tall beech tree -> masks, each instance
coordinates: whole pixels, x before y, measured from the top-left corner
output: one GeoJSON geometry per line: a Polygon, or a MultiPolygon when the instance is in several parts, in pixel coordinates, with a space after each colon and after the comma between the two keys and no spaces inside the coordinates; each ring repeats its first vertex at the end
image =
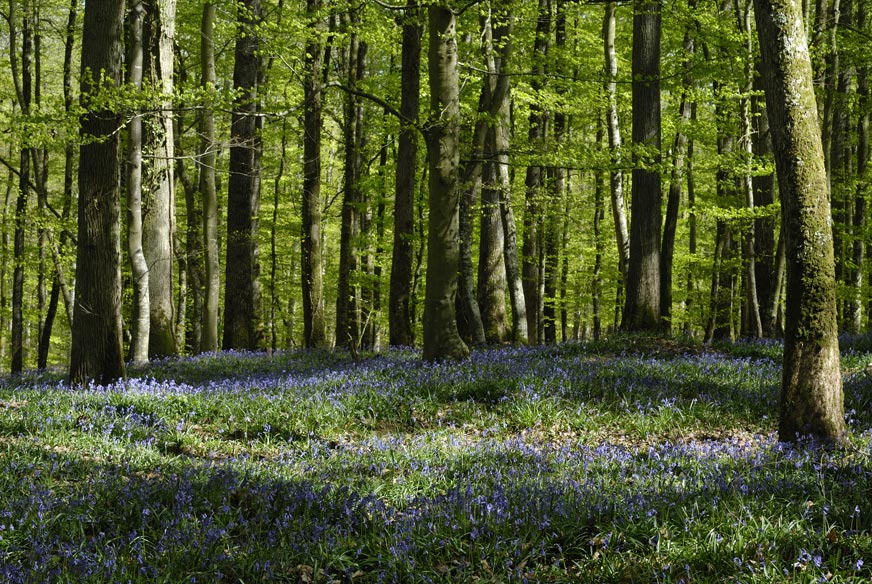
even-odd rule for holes
{"type": "Polygon", "coordinates": [[[394,220],[394,244],[391,267],[389,303],[389,341],[391,346],[411,346],[415,344],[415,335],[412,327],[411,300],[414,256],[413,242],[414,236],[414,205],[418,148],[418,130],[415,126],[418,120],[420,101],[420,70],[422,25],[421,12],[417,0],[408,0],[402,16],[401,94],[400,101],[401,126],[398,139],[395,185],[394,220]]]}
{"type": "Polygon", "coordinates": [[[808,435],[828,441],[843,442],[846,432],[838,338],[835,289],[835,264],[826,171],[813,84],[812,68],[800,6],[797,0],[754,0],[757,28],[762,59],[765,94],[773,135],[787,259],[786,325],[778,439],[789,442],[808,435]]]}
{"type": "MultiPolygon", "coordinates": [[[[148,361],[150,327],[149,270],[143,247],[143,219],[142,196],[143,150],[142,114],[138,111],[133,114],[127,125],[126,179],[127,197],[127,247],[131,268],[133,295],[130,342],[130,358],[135,363],[143,363],[148,361]]],[[[129,12],[128,20],[126,73],[128,84],[139,92],[142,88],[144,53],[143,28],[145,10],[142,1],[134,0],[129,12]]]]}
{"type": "MultiPolygon", "coordinates": [[[[218,233],[218,208],[216,182],[216,146],[214,113],[210,107],[206,107],[201,111],[199,120],[200,136],[200,154],[198,160],[198,176],[199,191],[202,201],[202,232],[205,280],[204,285],[203,312],[201,317],[201,334],[199,351],[208,352],[217,350],[219,346],[218,329],[219,316],[220,272],[218,233]]],[[[200,66],[201,86],[207,92],[214,91],[217,79],[216,73],[214,33],[216,13],[215,3],[207,1],[203,5],[200,29],[200,66]]]]}
{"type": "Polygon", "coordinates": [[[142,245],[148,267],[150,312],[149,357],[174,356],[178,351],[176,340],[174,290],[175,183],[172,99],[174,70],[175,0],[145,0],[146,16],[144,23],[144,75],[158,94],[155,113],[149,116],[150,122],[143,126],[144,153],[148,161],[143,170],[143,187],[142,245]]]}
{"type": "Polygon", "coordinates": [[[232,115],[228,191],[224,326],[222,348],[227,349],[257,349],[263,347],[264,340],[263,329],[258,236],[260,201],[262,151],[260,102],[263,78],[263,59],[260,53],[260,33],[257,28],[261,18],[261,0],[243,0],[237,7],[238,30],[235,48],[233,84],[237,92],[232,115]]]}
{"type": "Polygon", "coordinates": [[[622,328],[631,331],[657,331],[660,327],[660,279],[661,211],[661,177],[657,166],[660,162],[661,136],[660,59],[661,6],[658,0],[634,0],[632,83],[633,119],[632,138],[636,149],[632,180],[630,239],[630,249],[625,306],[622,328]]]}
{"type": "Polygon", "coordinates": [[[451,6],[442,1],[428,6],[430,43],[428,53],[428,65],[430,89],[430,116],[427,126],[429,177],[429,206],[427,272],[423,321],[423,359],[430,361],[464,358],[469,354],[468,348],[458,334],[455,307],[459,262],[459,193],[458,189],[460,109],[456,17],[451,6]]]}
{"type": "Polygon", "coordinates": [[[103,385],[125,377],[122,335],[119,154],[121,115],[106,94],[122,81],[122,71],[124,27],[124,0],[89,0],[85,7],[83,23],[81,101],[85,112],[80,119],[80,130],[83,141],[80,147],[78,187],[77,273],[69,375],[72,382],[83,383],[92,380],[103,385]]]}
{"type": "Polygon", "coordinates": [[[318,348],[327,345],[322,267],[321,166],[322,102],[322,90],[321,85],[323,54],[321,35],[324,31],[321,0],[307,0],[307,14],[310,36],[305,47],[305,69],[303,82],[304,98],[303,149],[303,187],[302,210],[301,265],[303,315],[304,319],[303,347],[318,348]]]}

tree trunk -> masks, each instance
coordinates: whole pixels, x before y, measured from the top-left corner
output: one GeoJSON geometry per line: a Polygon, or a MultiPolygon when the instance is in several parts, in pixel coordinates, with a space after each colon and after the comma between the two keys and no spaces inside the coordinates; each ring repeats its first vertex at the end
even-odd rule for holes
{"type": "Polygon", "coordinates": [[[175,255],[173,246],[175,233],[174,150],[172,106],[175,23],[175,0],[146,0],[146,16],[144,32],[146,49],[145,70],[152,86],[160,91],[159,111],[151,116],[151,122],[144,127],[144,150],[150,160],[143,173],[144,190],[143,195],[142,240],[143,250],[148,266],[150,316],[149,357],[163,357],[177,354],[174,293],[174,275],[175,255]]]}
{"type": "Polygon", "coordinates": [[[786,333],[780,409],[779,440],[794,441],[800,436],[812,436],[827,441],[842,442],[846,433],[836,316],[835,267],[830,213],[824,157],[817,117],[810,59],[798,3],[794,0],[754,1],[763,66],[766,99],[772,127],[785,237],[787,265],[786,333]]]}
{"type": "Polygon", "coordinates": [[[507,95],[500,109],[497,124],[494,128],[493,136],[500,195],[500,216],[504,237],[504,247],[503,251],[512,315],[511,339],[514,344],[527,344],[529,337],[525,298],[518,252],[516,225],[511,198],[512,189],[509,170],[510,125],[510,101],[507,95]]]}
{"type": "Polygon", "coordinates": [[[621,138],[618,114],[617,93],[617,58],[615,46],[616,15],[616,2],[606,2],[603,26],[604,52],[605,53],[606,89],[608,97],[608,103],[606,115],[611,163],[610,177],[611,205],[615,228],[619,267],[622,280],[621,285],[625,287],[627,280],[630,249],[626,208],[623,186],[623,155],[621,151],[621,138]]]}
{"type": "Polygon", "coordinates": [[[362,157],[361,151],[364,138],[362,134],[363,110],[361,98],[354,93],[358,84],[363,78],[365,67],[366,44],[360,40],[356,30],[359,25],[356,9],[352,9],[348,25],[350,35],[346,65],[347,85],[349,89],[345,94],[343,139],[344,145],[344,163],[343,198],[341,216],[340,250],[336,316],[335,342],[337,346],[350,348],[356,350],[360,343],[361,327],[361,303],[359,277],[356,273],[360,271],[359,246],[363,192],[360,184],[362,157]]]}
{"type": "MultiPolygon", "coordinates": [[[[215,177],[216,153],[214,115],[209,102],[201,111],[199,120],[200,136],[199,177],[198,181],[202,205],[202,232],[204,259],[204,288],[203,309],[201,317],[201,337],[198,352],[216,352],[219,346],[218,333],[220,282],[219,248],[218,241],[218,208],[215,177]]],[[[203,6],[201,25],[201,60],[200,64],[201,86],[207,93],[215,90],[216,81],[214,37],[213,39],[216,14],[216,5],[208,0],[203,6]]]]}
{"type": "MultiPolygon", "coordinates": [[[[602,169],[596,169],[594,173],[594,206],[593,229],[595,252],[594,263],[591,286],[591,298],[593,327],[592,332],[594,340],[599,340],[602,330],[602,312],[601,308],[602,294],[602,260],[604,248],[601,232],[601,227],[605,212],[604,206],[605,174],[602,169]]],[[[602,145],[604,137],[603,125],[601,120],[597,126],[596,144],[602,145]]]]}
{"type": "Polygon", "coordinates": [[[322,49],[320,38],[323,29],[322,0],[307,0],[307,16],[313,36],[307,41],[305,53],[306,68],[303,84],[305,104],[304,112],[303,155],[303,190],[302,213],[301,264],[304,327],[303,346],[307,348],[320,348],[328,346],[324,308],[324,289],[322,271],[321,228],[321,160],[322,96],[321,87],[322,49]]]}
{"type": "Polygon", "coordinates": [[[456,321],[455,304],[459,263],[459,196],[458,185],[460,112],[459,107],[459,80],[455,13],[445,4],[432,4],[428,7],[430,42],[428,62],[431,101],[429,126],[427,135],[429,172],[429,217],[427,271],[424,315],[423,358],[428,361],[436,361],[468,357],[468,349],[458,334],[456,321]]]}
{"type": "Polygon", "coordinates": [[[415,344],[415,336],[412,328],[411,293],[413,270],[414,212],[418,143],[418,133],[414,126],[418,120],[420,96],[420,61],[422,28],[417,0],[408,0],[403,14],[401,92],[400,112],[402,116],[398,144],[396,165],[393,250],[391,268],[389,310],[389,342],[391,346],[411,346],[415,344]]]}
{"type": "MultiPolygon", "coordinates": [[[[143,156],[142,113],[136,112],[128,123],[127,144],[127,215],[128,253],[131,265],[133,296],[130,349],[130,358],[134,364],[140,364],[148,361],[150,321],[149,284],[149,270],[143,250],[142,176],[143,156]]],[[[143,42],[143,23],[145,16],[145,8],[141,2],[137,2],[130,8],[128,25],[126,70],[128,83],[139,92],[142,88],[144,47],[143,42]]]]}
{"type": "MultiPolygon", "coordinates": [[[[675,241],[685,170],[688,140],[686,129],[689,125],[693,108],[689,94],[692,88],[691,58],[696,47],[689,26],[684,35],[683,45],[686,58],[684,65],[685,73],[682,84],[682,91],[679,108],[679,126],[674,140],[672,154],[672,165],[661,249],[660,266],[660,309],[663,330],[668,333],[672,329],[673,279],[673,262],[675,241]]],[[[692,11],[696,9],[696,1],[692,0],[687,4],[692,11]]]]}
{"type": "MultiPolygon", "coordinates": [[[[542,282],[541,275],[544,204],[543,198],[544,174],[543,166],[534,162],[527,167],[525,182],[525,204],[523,222],[522,270],[528,329],[528,343],[537,344],[542,340],[544,331],[541,317],[543,306],[542,282]]],[[[538,0],[536,33],[533,51],[533,76],[531,80],[531,89],[535,97],[530,107],[528,138],[529,146],[539,153],[544,152],[546,138],[548,134],[548,112],[544,110],[537,94],[544,89],[547,76],[547,60],[550,47],[551,25],[551,0],[538,0]]]]}
{"type": "MultiPolygon", "coordinates": [[[[744,167],[741,182],[746,208],[753,211],[755,204],[753,177],[754,172],[753,147],[752,99],[754,71],[754,52],[753,33],[751,25],[752,15],[752,0],[743,0],[736,3],[736,11],[739,27],[745,38],[744,86],[740,90],[740,115],[742,134],[741,142],[744,167]]],[[[753,222],[742,235],[742,241],[744,261],[744,315],[742,330],[743,334],[756,338],[763,337],[763,329],[759,299],[757,295],[755,241],[755,227],[753,222]]]]}
{"type": "MultiPolygon", "coordinates": [[[[761,314],[763,337],[775,336],[775,313],[772,309],[776,287],[775,268],[776,242],[775,234],[776,218],[771,216],[755,220],[754,231],[754,251],[756,274],[755,278],[758,302],[761,314]]],[[[768,113],[763,106],[762,97],[752,97],[754,127],[753,132],[753,148],[756,157],[767,159],[772,156],[772,139],[768,119],[768,113]]],[[[775,202],[775,172],[760,176],[758,172],[753,178],[754,202],[755,206],[769,206],[775,202]]],[[[755,90],[762,92],[762,80],[758,77],[755,81],[755,90]]]]}
{"type": "MultiPolygon", "coordinates": [[[[26,218],[32,171],[31,161],[34,157],[33,148],[25,142],[20,152],[19,185],[14,217],[13,256],[13,270],[11,334],[11,373],[22,373],[24,358],[24,295],[25,273],[24,265],[26,218]]],[[[30,115],[33,92],[33,76],[32,72],[33,52],[33,7],[29,1],[23,3],[23,13],[21,17],[21,67],[19,76],[16,55],[16,34],[18,16],[15,0],[11,0],[9,14],[10,40],[10,61],[18,104],[22,114],[25,118],[30,115]]]]}
{"type": "MultiPolygon", "coordinates": [[[[40,345],[38,356],[38,365],[41,369],[47,366],[53,326],[56,316],[59,300],[63,298],[69,325],[72,326],[72,301],[60,255],[53,238],[52,232],[48,229],[47,238],[55,269],[44,326],[41,332],[40,345]]],[[[71,0],[67,21],[63,67],[63,82],[64,110],[68,115],[73,106],[72,85],[72,56],[75,40],[78,0],[71,0]]],[[[70,217],[72,201],[74,152],[72,144],[67,143],[64,148],[65,158],[64,167],[62,220],[66,221],[70,217]]],[[[67,240],[67,233],[64,229],[61,236],[61,246],[65,247],[67,240]]]]}
{"type": "MultiPolygon", "coordinates": [[[[79,175],[77,272],[70,363],[70,380],[75,383],[85,383],[92,380],[99,384],[109,383],[125,376],[122,342],[119,157],[119,136],[117,131],[122,119],[117,110],[86,111],[81,118],[81,137],[99,140],[85,140],[80,147],[79,175]]],[[[85,8],[82,50],[82,71],[81,102],[86,108],[90,97],[100,90],[93,72],[100,72],[105,84],[120,84],[123,54],[124,0],[90,0],[85,8]]]]}
{"type": "MultiPolygon", "coordinates": [[[[859,96],[858,108],[860,112],[857,127],[857,159],[856,168],[857,184],[854,195],[852,269],[850,287],[851,295],[848,301],[846,320],[848,330],[858,334],[862,329],[863,322],[864,274],[864,266],[866,251],[865,237],[866,225],[868,181],[868,165],[870,152],[869,137],[869,123],[870,119],[869,108],[870,101],[869,76],[869,66],[863,65],[858,70],[857,92],[859,96]]],[[[857,24],[858,30],[866,30],[868,23],[868,16],[866,2],[862,0],[858,3],[857,24]]]]}
{"type": "Polygon", "coordinates": [[[634,163],[632,189],[630,248],[625,307],[622,328],[629,331],[657,331],[660,327],[660,262],[661,224],[661,180],[657,166],[660,162],[661,137],[660,124],[660,46],[661,12],[660,3],[655,0],[635,0],[633,35],[633,143],[636,148],[645,151],[645,155],[636,155],[634,163]]]}
{"type": "Polygon", "coordinates": [[[234,105],[231,123],[230,170],[228,190],[224,328],[223,349],[262,349],[264,344],[262,316],[259,252],[258,237],[260,200],[262,144],[260,132],[262,125],[260,110],[260,87],[263,73],[260,43],[255,28],[261,19],[261,0],[246,0],[240,3],[238,10],[238,37],[236,42],[233,84],[238,93],[234,105]]]}

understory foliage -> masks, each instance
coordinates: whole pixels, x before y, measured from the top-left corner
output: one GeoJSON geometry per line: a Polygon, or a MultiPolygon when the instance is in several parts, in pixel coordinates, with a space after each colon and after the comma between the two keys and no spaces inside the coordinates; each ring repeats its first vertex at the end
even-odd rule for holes
{"type": "Polygon", "coordinates": [[[53,371],[3,379],[0,399],[0,580],[6,582],[533,582],[867,581],[872,575],[872,469],[872,382],[865,372],[870,339],[841,339],[850,445],[837,451],[802,442],[794,447],[775,441],[781,345],[767,342],[705,347],[694,342],[618,337],[594,343],[475,351],[467,362],[425,364],[413,349],[363,355],[360,364],[338,352],[227,353],[160,361],[131,371],[131,379],[110,386],[70,387],[53,371]]]}

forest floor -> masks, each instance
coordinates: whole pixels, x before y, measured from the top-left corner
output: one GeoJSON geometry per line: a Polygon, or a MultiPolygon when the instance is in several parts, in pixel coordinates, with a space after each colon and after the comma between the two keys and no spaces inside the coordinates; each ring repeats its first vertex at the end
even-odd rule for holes
{"type": "Polygon", "coordinates": [[[695,342],[619,337],[599,342],[531,348],[503,348],[476,352],[464,363],[426,364],[415,350],[391,350],[356,362],[336,352],[229,353],[163,361],[130,370],[130,380],[107,387],[69,388],[58,371],[0,379],[0,575],[1,582],[686,582],[866,582],[872,578],[872,382],[863,371],[872,356],[869,336],[842,341],[849,447],[835,451],[808,444],[793,447],[776,441],[781,346],[773,341],[705,347],[695,342]]]}

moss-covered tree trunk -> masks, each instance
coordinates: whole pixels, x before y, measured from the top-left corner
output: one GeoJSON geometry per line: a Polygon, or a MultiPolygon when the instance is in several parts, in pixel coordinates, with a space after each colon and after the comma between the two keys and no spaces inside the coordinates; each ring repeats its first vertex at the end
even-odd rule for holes
{"type": "Polygon", "coordinates": [[[458,182],[460,117],[456,28],[456,18],[450,7],[443,4],[434,4],[428,8],[430,40],[428,63],[430,79],[431,109],[428,133],[429,185],[429,201],[430,205],[426,286],[424,315],[423,358],[430,361],[463,358],[468,355],[468,349],[457,331],[455,304],[458,283],[459,251],[459,199],[458,182]]]}
{"type": "Polygon", "coordinates": [[[833,241],[824,157],[812,80],[812,70],[800,7],[797,0],[754,0],[763,66],[765,95],[771,123],[782,209],[782,228],[785,236],[787,263],[786,326],[779,431],[779,439],[789,442],[806,435],[829,441],[842,441],[846,432],[837,333],[833,241]]]}

